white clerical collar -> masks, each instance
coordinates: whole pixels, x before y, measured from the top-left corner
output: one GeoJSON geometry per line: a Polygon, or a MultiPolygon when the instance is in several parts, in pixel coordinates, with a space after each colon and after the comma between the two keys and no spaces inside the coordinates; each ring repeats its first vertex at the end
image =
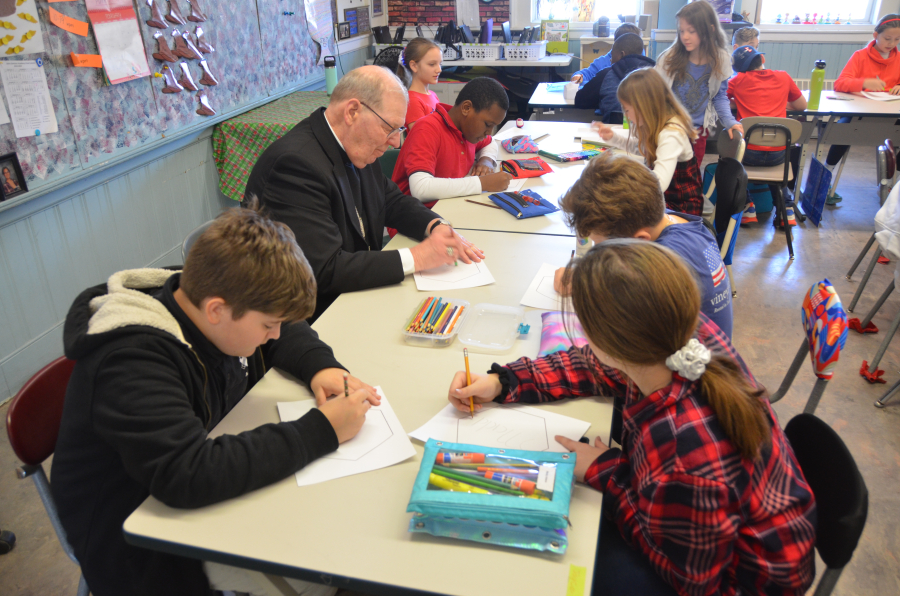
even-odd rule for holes
{"type": "Polygon", "coordinates": [[[325,118],[327,124],[330,130],[338,143],[342,150],[346,153],[346,150],[334,130],[327,118],[327,114],[325,118]]]}

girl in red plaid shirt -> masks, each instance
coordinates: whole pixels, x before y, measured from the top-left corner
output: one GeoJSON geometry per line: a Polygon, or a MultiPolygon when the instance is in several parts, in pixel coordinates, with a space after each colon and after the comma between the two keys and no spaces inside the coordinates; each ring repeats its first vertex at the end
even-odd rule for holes
{"type": "Polygon", "coordinates": [[[681,595],[723,594],[802,595],[814,580],[815,507],[813,495],[764,394],[725,334],[700,312],[700,294],[688,268],[675,253],[656,244],[629,239],[602,242],[568,268],[574,309],[591,343],[536,360],[523,358],[504,367],[495,364],[486,376],[473,375],[473,384],[465,388],[465,373],[457,373],[450,387],[449,401],[466,413],[470,394],[477,403],[549,402],[569,397],[612,396],[622,402],[621,448],[608,448],[597,439],[592,446],[558,436],[556,440],[577,454],[576,477],[606,494],[604,501],[625,541],[643,554],[660,576],[681,595]]]}

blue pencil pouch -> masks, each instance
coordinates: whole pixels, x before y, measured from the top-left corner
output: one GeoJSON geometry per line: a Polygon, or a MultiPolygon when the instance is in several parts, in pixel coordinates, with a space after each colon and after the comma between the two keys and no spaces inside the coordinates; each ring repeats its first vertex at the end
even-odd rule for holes
{"type": "Polygon", "coordinates": [[[518,219],[524,219],[548,214],[560,210],[556,206],[551,203],[532,190],[526,190],[519,192],[500,192],[489,195],[489,198],[498,206],[518,219]]]}
{"type": "Polygon", "coordinates": [[[422,463],[413,488],[407,511],[414,513],[410,521],[409,531],[525,549],[562,553],[566,550],[569,507],[574,480],[575,454],[502,449],[430,440],[426,444],[422,463]]]}

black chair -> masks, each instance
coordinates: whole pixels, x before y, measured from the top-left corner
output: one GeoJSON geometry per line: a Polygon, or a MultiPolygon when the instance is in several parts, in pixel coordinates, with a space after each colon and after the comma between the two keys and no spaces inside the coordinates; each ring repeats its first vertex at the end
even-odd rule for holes
{"type": "Polygon", "coordinates": [[[720,255],[728,271],[733,297],[737,294],[732,268],[733,255],[736,243],[741,217],[746,206],[747,192],[747,174],[741,163],[736,159],[729,157],[719,157],[714,179],[717,197],[714,214],[714,224],[717,242],[720,249],[720,255]]]}
{"type": "Polygon", "coordinates": [[[800,414],[792,419],[783,430],[790,442],[805,477],[815,497],[817,508],[816,548],[826,566],[813,596],[826,596],[832,592],[843,569],[851,559],[866,522],[868,506],[868,491],[855,461],[843,441],[833,429],[812,414],[800,414]]]}
{"type": "Polygon", "coordinates": [[[394,72],[396,71],[399,64],[400,57],[404,48],[399,46],[391,46],[381,50],[374,59],[373,64],[376,65],[385,67],[394,72]]]}
{"type": "Polygon", "coordinates": [[[384,176],[389,179],[391,178],[400,152],[398,149],[388,149],[378,160],[384,176]]]}

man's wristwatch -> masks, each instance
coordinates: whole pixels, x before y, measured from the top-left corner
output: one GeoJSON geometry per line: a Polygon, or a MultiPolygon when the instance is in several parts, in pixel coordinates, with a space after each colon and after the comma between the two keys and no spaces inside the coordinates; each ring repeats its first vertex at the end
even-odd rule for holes
{"type": "Polygon", "coordinates": [[[446,225],[452,229],[452,224],[448,221],[440,217],[428,230],[428,235],[430,236],[434,229],[439,225],[446,225]]]}

